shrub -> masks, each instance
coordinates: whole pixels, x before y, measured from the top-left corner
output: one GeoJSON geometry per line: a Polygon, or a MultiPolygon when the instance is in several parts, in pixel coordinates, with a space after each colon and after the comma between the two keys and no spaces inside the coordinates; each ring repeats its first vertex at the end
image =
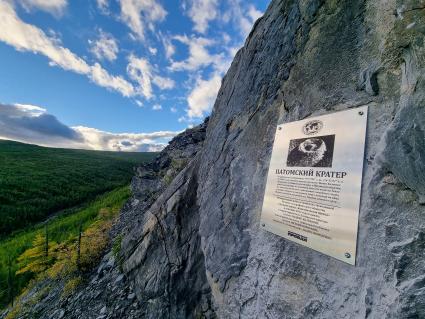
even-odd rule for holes
{"type": "Polygon", "coordinates": [[[38,234],[33,241],[32,248],[28,249],[18,257],[18,261],[20,268],[15,274],[22,274],[26,272],[31,272],[35,274],[38,274],[45,271],[54,261],[54,256],[48,253],[58,244],[47,241],[45,236],[41,234],[38,234]]]}
{"type": "Polygon", "coordinates": [[[110,229],[112,225],[112,221],[98,221],[93,224],[83,233],[81,243],[81,251],[80,264],[81,270],[86,271],[92,269],[98,262],[108,243],[108,234],[110,229]]]}
{"type": "Polygon", "coordinates": [[[83,283],[83,280],[81,276],[75,276],[77,277],[73,277],[66,282],[63,288],[62,292],[61,299],[64,299],[75,292],[79,286],[83,283]]]}
{"type": "Polygon", "coordinates": [[[119,259],[120,255],[121,245],[123,236],[124,235],[120,234],[114,240],[112,247],[112,251],[114,256],[116,260],[119,259]]]}

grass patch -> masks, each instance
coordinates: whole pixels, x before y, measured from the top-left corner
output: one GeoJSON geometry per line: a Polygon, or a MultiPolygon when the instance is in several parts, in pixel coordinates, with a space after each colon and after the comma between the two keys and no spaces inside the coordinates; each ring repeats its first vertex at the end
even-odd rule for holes
{"type": "MultiPolygon", "coordinates": [[[[71,215],[58,216],[50,221],[47,227],[49,242],[49,258],[53,259],[49,261],[47,270],[41,271],[39,276],[48,276],[53,279],[74,274],[77,270],[77,246],[80,227],[82,231],[80,254],[80,270],[84,271],[94,265],[103,252],[107,244],[108,234],[112,221],[130,195],[129,186],[124,186],[99,197],[90,203],[86,207],[71,215]]],[[[9,301],[8,281],[10,273],[14,296],[19,293],[27,286],[31,279],[36,279],[36,272],[26,271],[19,275],[15,273],[28,265],[22,259],[19,265],[16,259],[30,249],[34,249],[34,241],[37,237],[44,236],[46,229],[42,224],[30,230],[21,232],[7,239],[0,241],[0,305],[4,307],[9,301]],[[9,260],[12,260],[11,268],[9,273],[9,260]]]]}

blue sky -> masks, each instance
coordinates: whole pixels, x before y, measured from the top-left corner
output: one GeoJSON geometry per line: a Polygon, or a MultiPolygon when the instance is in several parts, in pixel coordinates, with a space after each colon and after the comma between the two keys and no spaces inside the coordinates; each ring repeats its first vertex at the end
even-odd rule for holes
{"type": "Polygon", "coordinates": [[[236,52],[242,45],[254,22],[266,9],[268,0],[75,0],[0,0],[0,138],[11,139],[48,146],[131,151],[160,149],[176,133],[200,122],[209,114],[221,81],[236,52]]]}

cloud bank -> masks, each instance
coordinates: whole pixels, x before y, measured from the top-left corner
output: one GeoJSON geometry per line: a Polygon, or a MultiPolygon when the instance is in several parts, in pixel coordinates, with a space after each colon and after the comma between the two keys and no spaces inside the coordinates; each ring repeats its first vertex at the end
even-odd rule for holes
{"type": "MultiPolygon", "coordinates": [[[[162,90],[174,88],[174,81],[168,78],[159,76],[146,59],[137,58],[132,55],[129,56],[128,74],[131,80],[135,81],[134,85],[121,76],[112,75],[97,62],[91,65],[67,48],[63,47],[58,40],[48,36],[44,31],[33,25],[25,23],[18,17],[12,4],[4,1],[0,0],[0,40],[20,51],[25,51],[43,55],[50,60],[49,64],[70,71],[87,76],[91,81],[100,86],[118,92],[125,97],[143,96],[148,99],[153,98],[152,83],[162,90]]],[[[91,46],[91,52],[99,59],[116,60],[119,49],[117,43],[113,36],[100,30],[99,39],[89,42],[91,46]]],[[[147,16],[157,17],[159,9],[150,1],[122,0],[121,4],[125,13],[135,6],[140,10],[155,10],[147,16]]],[[[28,4],[37,2],[39,7],[43,1],[27,0],[28,4]]]]}
{"type": "Polygon", "coordinates": [[[39,145],[52,147],[75,148],[95,150],[120,151],[158,151],[164,148],[169,140],[180,132],[171,131],[163,131],[148,133],[115,133],[107,132],[92,128],[81,126],[70,127],[60,122],[55,116],[48,113],[46,109],[37,106],[25,104],[0,104],[0,139],[8,139],[26,143],[30,143],[39,145]]]}
{"type": "MultiPolygon", "coordinates": [[[[99,26],[88,42],[87,51],[93,55],[94,59],[74,53],[64,45],[58,35],[52,30],[45,30],[23,21],[16,12],[23,7],[25,11],[42,10],[50,13],[58,17],[63,14],[71,2],[67,0],[0,0],[0,42],[4,42],[19,51],[30,52],[44,56],[49,60],[49,64],[84,76],[97,85],[119,93],[124,97],[130,98],[140,107],[146,104],[153,110],[160,110],[159,101],[164,95],[156,95],[157,91],[172,90],[168,96],[183,88],[185,102],[184,115],[179,114],[179,122],[194,123],[208,114],[211,110],[221,83],[221,79],[227,70],[236,52],[251,29],[253,24],[262,14],[250,1],[234,0],[183,0],[181,7],[193,24],[190,33],[175,34],[175,30],[166,31],[158,29],[159,23],[175,12],[168,13],[164,7],[167,2],[154,0],[95,0],[100,13],[125,24],[128,28],[127,37],[116,38],[117,34],[110,33],[114,28],[106,27],[110,32],[103,31],[99,26]],[[230,24],[236,32],[235,41],[228,33],[230,24]],[[129,50],[126,46],[130,42],[130,48],[135,44],[145,49],[129,50]],[[104,67],[110,67],[120,74],[112,74],[104,67]],[[187,52],[183,56],[181,52],[182,48],[187,52]],[[182,75],[187,77],[186,81],[182,80],[182,75]]],[[[177,109],[172,107],[171,113],[176,113],[177,109]]],[[[49,118],[47,113],[40,118],[49,118]]],[[[79,135],[84,134],[74,129],[79,135]]]]}
{"type": "Polygon", "coordinates": [[[79,57],[68,49],[61,46],[56,40],[49,37],[40,29],[24,22],[18,17],[12,5],[6,2],[0,1],[0,40],[12,46],[19,51],[27,51],[44,55],[50,59],[50,65],[58,66],[66,70],[85,75],[89,77],[93,82],[100,86],[120,92],[125,97],[133,96],[135,92],[134,88],[131,83],[119,76],[115,76],[111,75],[97,63],[90,65],[83,59],[79,57]]]}
{"type": "MultiPolygon", "coordinates": [[[[178,61],[171,60],[169,68],[172,71],[195,71],[204,70],[208,67],[212,68],[208,75],[200,75],[196,76],[193,85],[186,98],[187,104],[186,115],[179,118],[179,122],[192,122],[197,119],[202,118],[210,112],[212,108],[221,84],[221,79],[227,70],[237,51],[243,45],[229,46],[228,44],[231,39],[228,34],[224,33],[221,40],[213,39],[203,36],[198,36],[174,35],[172,39],[188,46],[189,54],[186,59],[178,61]],[[224,43],[224,50],[218,54],[211,54],[209,48],[221,43],[224,43]]],[[[227,9],[224,13],[219,11],[219,3],[215,0],[188,0],[184,8],[188,7],[187,13],[194,25],[193,29],[199,33],[205,34],[209,26],[213,21],[218,20],[225,23],[232,23],[239,31],[242,38],[245,39],[248,35],[254,23],[263,14],[252,5],[247,5],[241,0],[227,0],[227,9]]]]}

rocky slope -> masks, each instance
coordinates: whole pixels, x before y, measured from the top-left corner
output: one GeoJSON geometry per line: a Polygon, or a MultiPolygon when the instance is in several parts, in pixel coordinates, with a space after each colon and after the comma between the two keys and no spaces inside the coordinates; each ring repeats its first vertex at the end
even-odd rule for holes
{"type": "MultiPolygon", "coordinates": [[[[128,311],[115,310],[113,293],[104,298],[105,310],[99,306],[85,318],[108,317],[132,318],[135,310],[141,318],[425,318],[425,174],[423,169],[425,161],[425,51],[424,44],[425,22],[425,2],[416,0],[273,0],[263,17],[257,21],[244,46],[237,54],[222,84],[209,122],[203,147],[174,179],[172,174],[160,183],[149,181],[157,173],[140,171],[133,184],[135,195],[121,216],[127,219],[120,257],[125,278],[132,290],[117,288],[124,295],[116,297],[132,301],[128,311]],[[368,104],[369,110],[358,241],[357,266],[351,266],[262,230],[259,225],[262,202],[275,129],[277,124],[368,104]],[[144,199],[146,192],[160,195],[155,201],[144,199]]],[[[74,319],[71,307],[54,314],[74,319]]],[[[105,281],[114,289],[114,278],[105,281]]]]}
{"type": "Polygon", "coordinates": [[[146,309],[148,318],[197,318],[204,317],[235,318],[420,318],[425,316],[424,259],[425,232],[424,205],[425,114],[424,63],[425,2],[421,1],[375,0],[308,0],[290,1],[274,0],[262,18],[257,21],[243,48],[239,51],[223,81],[208,127],[205,146],[196,158],[143,215],[141,223],[123,240],[124,272],[134,282],[137,298],[146,309]],[[362,198],[359,226],[357,266],[353,267],[259,229],[259,221],[268,165],[276,124],[368,104],[369,112],[362,198]]]}
{"type": "MultiPolygon", "coordinates": [[[[32,319],[37,318],[49,319],[76,318],[81,319],[144,318],[146,314],[146,308],[142,307],[135,294],[132,283],[122,271],[122,260],[119,255],[119,251],[114,251],[111,247],[95,269],[91,272],[83,275],[85,282],[67,297],[63,297],[64,285],[67,279],[65,278],[54,281],[48,278],[38,282],[20,302],[18,306],[20,310],[16,318],[32,319]]],[[[208,122],[208,117],[201,125],[187,130],[176,136],[162,152],[150,164],[143,164],[136,168],[136,172],[131,185],[133,195],[125,205],[111,231],[111,242],[117,242],[133,228],[137,229],[140,223],[139,219],[143,217],[143,213],[159,196],[169,184],[195,156],[202,146],[204,141],[208,122]]],[[[0,314],[0,318],[7,317],[8,311],[0,314]]]]}

